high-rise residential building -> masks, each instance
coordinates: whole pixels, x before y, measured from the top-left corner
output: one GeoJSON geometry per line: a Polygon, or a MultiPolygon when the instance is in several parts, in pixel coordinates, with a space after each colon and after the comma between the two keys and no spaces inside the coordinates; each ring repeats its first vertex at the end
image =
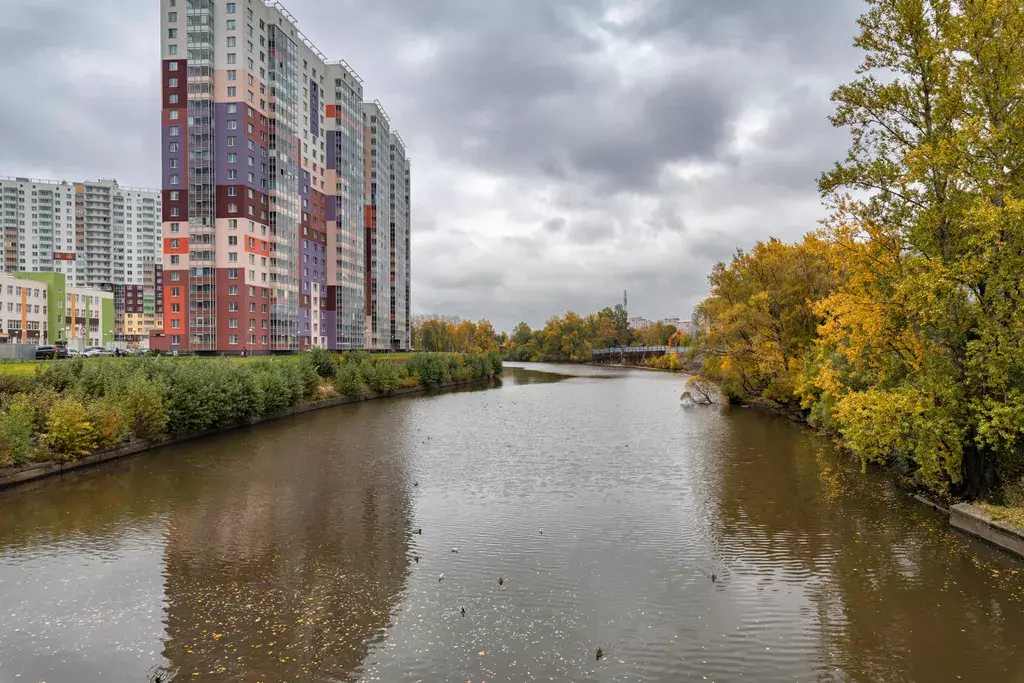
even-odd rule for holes
{"type": "MultiPolygon", "coordinates": [[[[326,104],[327,149],[328,227],[327,271],[328,278],[325,323],[327,330],[328,348],[335,350],[364,349],[366,272],[365,255],[364,133],[362,108],[363,88],[361,79],[344,61],[328,63],[328,86],[333,85],[333,104],[326,104]]],[[[330,99],[330,86],[325,96],[330,99]]]]}
{"type": "MultiPolygon", "coordinates": [[[[365,341],[366,276],[364,127],[361,80],[344,62],[331,62],[298,30],[295,20],[280,3],[266,0],[161,0],[163,193],[164,332],[159,343],[169,350],[247,352],[295,351],[315,345],[335,349],[363,348],[365,341]]],[[[385,164],[388,159],[386,141],[381,153],[385,164]]],[[[383,348],[390,346],[388,327],[383,348]]]]}
{"type": "Polygon", "coordinates": [[[367,189],[365,213],[366,274],[365,311],[366,316],[365,347],[371,350],[386,350],[392,348],[391,327],[391,180],[391,159],[390,148],[392,137],[390,121],[381,104],[376,101],[363,103],[365,171],[364,182],[367,189]]]}
{"type": "Polygon", "coordinates": [[[389,147],[389,169],[390,257],[389,264],[390,278],[390,342],[392,350],[411,350],[410,279],[410,170],[404,142],[397,132],[392,132],[389,147]]]}
{"type": "Polygon", "coordinates": [[[18,271],[39,272],[61,272],[74,279],[76,271],[77,246],[76,231],[76,184],[68,181],[43,180],[20,177],[0,177],[0,223],[3,227],[4,252],[3,271],[10,273],[18,271]]]}

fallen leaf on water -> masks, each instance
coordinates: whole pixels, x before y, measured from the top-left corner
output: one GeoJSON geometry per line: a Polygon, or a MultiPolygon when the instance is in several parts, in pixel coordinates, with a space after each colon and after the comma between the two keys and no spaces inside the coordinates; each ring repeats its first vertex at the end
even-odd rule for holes
{"type": "Polygon", "coordinates": [[[485,651],[480,651],[479,654],[481,656],[485,655],[485,651]]]}

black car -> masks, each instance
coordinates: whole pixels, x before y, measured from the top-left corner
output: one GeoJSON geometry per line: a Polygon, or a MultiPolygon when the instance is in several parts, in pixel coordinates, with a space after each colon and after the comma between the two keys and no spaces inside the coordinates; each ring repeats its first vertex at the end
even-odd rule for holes
{"type": "Polygon", "coordinates": [[[37,346],[35,353],[35,359],[47,359],[68,358],[68,352],[66,347],[60,346],[44,345],[46,346],[37,346]]]}

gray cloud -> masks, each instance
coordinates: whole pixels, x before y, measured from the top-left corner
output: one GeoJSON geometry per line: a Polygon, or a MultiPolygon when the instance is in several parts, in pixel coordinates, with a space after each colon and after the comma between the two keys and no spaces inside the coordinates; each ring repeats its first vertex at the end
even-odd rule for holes
{"type": "MultiPolygon", "coordinates": [[[[490,318],[506,329],[522,318],[534,325],[569,308],[583,313],[617,302],[629,287],[632,312],[653,317],[687,314],[706,292],[706,274],[714,262],[771,235],[791,239],[814,228],[821,213],[815,188],[817,174],[845,152],[846,139],[827,122],[830,90],[852,76],[858,57],[850,46],[862,0],[731,0],[713,3],[706,0],[382,0],[378,2],[286,0],[305,33],[331,58],[345,58],[364,77],[368,99],[380,98],[409,146],[413,164],[413,310],[490,318]]],[[[6,88],[0,103],[0,174],[71,178],[113,176],[133,186],[159,182],[158,16],[155,2],[40,0],[8,5],[0,19],[0,80],[6,88]]]]}

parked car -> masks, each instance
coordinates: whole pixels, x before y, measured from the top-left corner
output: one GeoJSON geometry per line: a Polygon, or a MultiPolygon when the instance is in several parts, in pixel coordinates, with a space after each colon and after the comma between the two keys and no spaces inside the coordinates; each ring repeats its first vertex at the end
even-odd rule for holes
{"type": "Polygon", "coordinates": [[[85,348],[84,355],[87,357],[110,356],[113,355],[110,351],[103,347],[97,346],[94,346],[85,348]]]}
{"type": "Polygon", "coordinates": [[[36,359],[47,359],[68,358],[68,352],[67,347],[50,345],[44,345],[36,347],[35,356],[36,359]]]}
{"type": "Polygon", "coordinates": [[[67,353],[69,358],[84,357],[85,353],[75,350],[77,349],[67,349],[67,353]]]}

